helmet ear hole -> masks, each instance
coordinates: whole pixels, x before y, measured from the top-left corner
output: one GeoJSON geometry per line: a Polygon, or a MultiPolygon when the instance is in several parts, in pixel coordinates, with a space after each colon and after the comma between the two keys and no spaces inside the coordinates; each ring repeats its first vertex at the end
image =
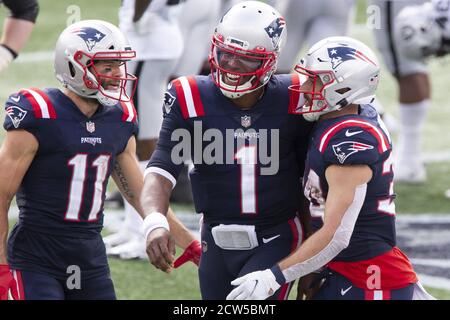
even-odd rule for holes
{"type": "Polygon", "coordinates": [[[72,78],[75,77],[76,72],[74,67],[72,63],[73,62],[68,62],[70,74],[72,78]]]}

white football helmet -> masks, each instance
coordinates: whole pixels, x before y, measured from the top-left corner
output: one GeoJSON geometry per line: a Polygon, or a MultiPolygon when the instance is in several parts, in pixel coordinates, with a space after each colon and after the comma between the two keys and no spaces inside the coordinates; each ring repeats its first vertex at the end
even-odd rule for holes
{"type": "Polygon", "coordinates": [[[245,1],[235,5],[224,15],[215,29],[212,40],[212,45],[209,58],[213,80],[225,96],[232,99],[238,98],[263,86],[267,83],[276,69],[277,62],[280,51],[284,44],[287,32],[284,18],[272,7],[260,1],[245,1]]]}
{"type": "Polygon", "coordinates": [[[400,53],[406,57],[416,60],[420,60],[428,56],[436,54],[441,47],[442,41],[442,29],[434,19],[433,8],[432,4],[427,2],[421,5],[408,6],[402,9],[396,17],[394,24],[394,34],[400,53]]]}
{"type": "Polygon", "coordinates": [[[133,95],[136,85],[137,78],[133,75],[127,73],[126,62],[136,57],[136,53],[132,49],[124,35],[117,27],[110,23],[99,20],[85,20],[73,24],[67,27],[61,34],[56,44],[54,65],[56,78],[65,86],[82,97],[97,99],[101,104],[111,106],[116,105],[119,101],[128,102],[133,95]],[[95,68],[94,62],[97,60],[118,60],[124,62],[122,76],[118,77],[107,76],[99,74],[95,68]],[[104,79],[111,79],[120,81],[119,90],[107,90],[100,85],[104,79]],[[126,93],[127,81],[132,81],[133,85],[129,98],[126,93]]]}
{"type": "Polygon", "coordinates": [[[322,114],[341,109],[351,104],[361,104],[373,102],[378,84],[380,69],[378,61],[372,50],[361,42],[349,37],[329,37],[318,42],[311,47],[304,58],[295,66],[295,71],[301,74],[301,78],[306,77],[302,84],[289,86],[289,90],[301,95],[305,95],[305,105],[291,112],[297,114],[302,114],[307,121],[317,121],[322,114]],[[318,79],[323,83],[322,87],[317,83],[318,79]],[[308,86],[304,82],[308,80],[308,86]]]}

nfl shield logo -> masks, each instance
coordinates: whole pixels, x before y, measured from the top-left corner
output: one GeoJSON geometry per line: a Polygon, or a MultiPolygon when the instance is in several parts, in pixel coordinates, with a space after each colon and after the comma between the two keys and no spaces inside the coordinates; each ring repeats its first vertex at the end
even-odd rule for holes
{"type": "Polygon", "coordinates": [[[88,122],[86,122],[86,128],[89,133],[93,133],[95,130],[95,123],[90,121],[88,122]]]}
{"type": "Polygon", "coordinates": [[[241,125],[245,128],[249,128],[247,127],[251,126],[251,117],[249,116],[242,116],[241,119],[241,125]]]}

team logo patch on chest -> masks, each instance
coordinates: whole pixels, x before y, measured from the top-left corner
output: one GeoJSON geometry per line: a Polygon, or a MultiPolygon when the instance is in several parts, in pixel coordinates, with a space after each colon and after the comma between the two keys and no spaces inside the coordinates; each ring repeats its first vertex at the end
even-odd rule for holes
{"type": "Polygon", "coordinates": [[[346,141],[332,146],[334,153],[337,157],[340,163],[343,164],[348,157],[354,153],[363,151],[373,149],[374,147],[370,145],[358,142],[352,141],[346,141]]]}
{"type": "Polygon", "coordinates": [[[6,113],[11,120],[13,124],[14,127],[17,128],[19,127],[20,123],[25,117],[27,113],[28,112],[24,110],[17,106],[10,106],[6,108],[6,113]]]}
{"type": "Polygon", "coordinates": [[[251,126],[251,117],[246,115],[247,116],[242,116],[241,119],[241,126],[245,128],[247,128],[251,126]]]}
{"type": "Polygon", "coordinates": [[[86,130],[90,133],[91,133],[95,132],[96,128],[95,127],[95,123],[91,121],[87,121],[89,122],[86,122],[86,130]]]}

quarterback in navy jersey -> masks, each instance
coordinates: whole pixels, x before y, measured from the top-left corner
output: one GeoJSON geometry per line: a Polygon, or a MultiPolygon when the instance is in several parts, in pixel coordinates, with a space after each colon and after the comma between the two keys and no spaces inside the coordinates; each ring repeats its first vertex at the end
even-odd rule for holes
{"type": "Polygon", "coordinates": [[[405,300],[431,298],[421,286],[409,260],[396,245],[395,232],[395,215],[393,175],[391,152],[392,148],[390,137],[380,117],[371,105],[377,87],[380,68],[375,55],[364,43],[348,37],[332,37],[321,40],[310,48],[306,56],[296,68],[303,78],[300,86],[292,86],[290,90],[304,96],[305,105],[292,111],[311,121],[316,121],[309,146],[303,179],[304,194],[311,201],[311,211],[323,212],[323,226],[307,239],[292,255],[266,270],[254,272],[232,281],[237,287],[229,294],[228,299],[264,299],[285,283],[303,276],[300,287],[306,289],[302,292],[312,299],[405,300]],[[309,288],[316,283],[322,285],[314,291],[309,288]],[[311,273],[322,268],[319,274],[311,273]]]}
{"type": "MultiPolygon", "coordinates": [[[[285,36],[284,19],[269,5],[256,1],[247,1],[233,6],[222,18],[215,31],[210,57],[212,75],[183,77],[174,80],[165,95],[164,110],[165,115],[157,147],[147,167],[143,193],[143,207],[153,219],[149,225],[154,226],[164,223],[170,194],[182,166],[181,152],[185,158],[191,157],[194,165],[190,175],[196,212],[204,215],[201,229],[202,251],[199,268],[199,282],[203,299],[224,299],[232,288],[230,283],[235,277],[274,263],[287,255],[298,246],[302,239],[302,231],[297,213],[303,196],[299,193],[311,123],[288,112],[289,102],[298,103],[299,95],[288,96],[288,86],[299,83],[298,75],[272,75],[275,69],[279,51],[285,36]]],[[[161,248],[159,241],[170,234],[163,228],[154,228],[149,237],[155,248],[161,248]]],[[[172,263],[155,254],[154,259],[155,265],[164,270],[172,263]]],[[[287,285],[279,288],[272,298],[285,299],[290,291],[287,285]]]]}
{"type": "Polygon", "coordinates": [[[126,62],[135,56],[119,29],[110,23],[98,20],[87,20],[71,25],[62,32],[57,42],[55,54],[55,73],[66,89],[24,89],[10,96],[6,102],[4,127],[7,132],[0,154],[0,181],[1,220],[0,225],[0,299],[6,299],[10,289],[13,299],[115,299],[115,293],[109,270],[105,249],[100,233],[103,225],[103,205],[108,180],[111,175],[128,201],[143,215],[139,199],[143,184],[143,177],[135,157],[137,125],[137,115],[131,102],[125,94],[125,84],[137,79],[126,72],[126,62]],[[8,232],[7,210],[15,194],[20,213],[19,220],[10,234],[6,249],[6,239],[8,232]]]}

